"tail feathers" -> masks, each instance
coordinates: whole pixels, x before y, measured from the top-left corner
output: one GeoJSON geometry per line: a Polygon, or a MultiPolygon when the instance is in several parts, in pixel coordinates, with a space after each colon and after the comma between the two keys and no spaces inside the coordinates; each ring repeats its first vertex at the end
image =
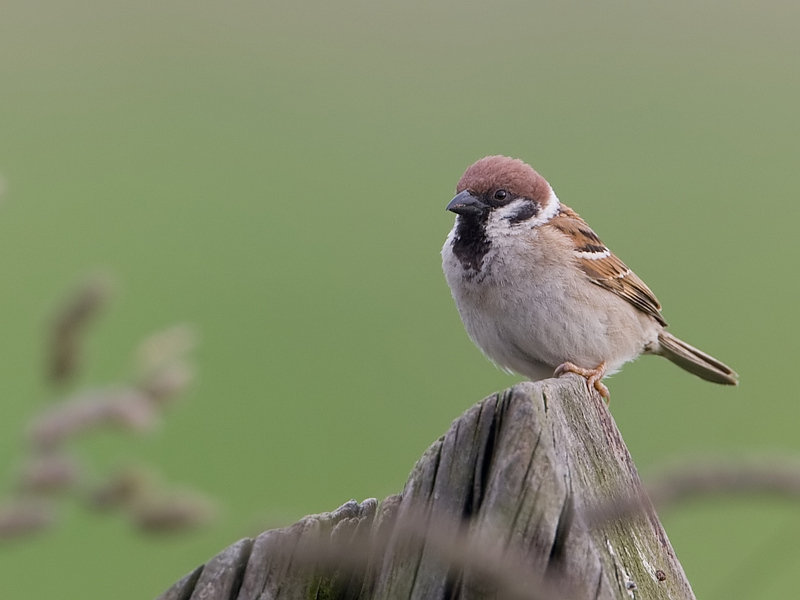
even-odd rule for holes
{"type": "Polygon", "coordinates": [[[721,362],[664,331],[659,334],[660,351],[657,352],[685,370],[711,382],[728,385],[738,385],[738,375],[731,369],[721,362]]]}

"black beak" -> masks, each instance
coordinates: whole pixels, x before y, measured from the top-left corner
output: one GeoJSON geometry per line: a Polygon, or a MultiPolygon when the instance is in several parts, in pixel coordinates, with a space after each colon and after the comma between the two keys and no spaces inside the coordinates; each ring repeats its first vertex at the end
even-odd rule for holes
{"type": "Polygon", "coordinates": [[[469,192],[465,190],[454,197],[451,202],[447,205],[446,210],[453,212],[459,215],[467,216],[471,215],[476,216],[483,214],[489,207],[469,192]]]}

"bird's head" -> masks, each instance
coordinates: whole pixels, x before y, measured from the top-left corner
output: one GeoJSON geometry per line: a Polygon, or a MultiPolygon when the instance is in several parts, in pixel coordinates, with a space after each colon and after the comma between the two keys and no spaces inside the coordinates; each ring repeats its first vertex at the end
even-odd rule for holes
{"type": "Polygon", "coordinates": [[[558,212],[559,202],[548,182],[531,167],[523,161],[503,156],[497,155],[480,159],[467,169],[457,184],[457,194],[447,206],[447,210],[454,212],[465,220],[487,223],[493,223],[504,227],[525,226],[529,228],[544,223],[558,212]]]}

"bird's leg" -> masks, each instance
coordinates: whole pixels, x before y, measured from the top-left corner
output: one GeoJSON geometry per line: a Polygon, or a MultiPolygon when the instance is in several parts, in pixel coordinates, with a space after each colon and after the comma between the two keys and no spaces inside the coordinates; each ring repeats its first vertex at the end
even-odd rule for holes
{"type": "Polygon", "coordinates": [[[588,369],[582,368],[570,362],[565,362],[557,367],[554,373],[554,377],[559,377],[565,373],[575,373],[585,378],[589,389],[594,388],[601,396],[608,405],[610,401],[610,394],[608,388],[601,382],[606,372],[607,368],[606,362],[601,362],[598,366],[593,369],[588,369]]]}

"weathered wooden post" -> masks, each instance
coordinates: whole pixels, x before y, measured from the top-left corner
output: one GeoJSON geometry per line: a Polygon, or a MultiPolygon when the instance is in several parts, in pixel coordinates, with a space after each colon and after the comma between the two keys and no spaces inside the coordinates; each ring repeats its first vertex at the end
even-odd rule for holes
{"type": "Polygon", "coordinates": [[[575,375],[533,383],[523,383],[483,400],[454,421],[447,433],[426,451],[414,468],[402,493],[382,501],[349,502],[332,513],[309,516],[289,528],[267,531],[256,538],[239,541],[171,587],[159,600],[374,599],[526,598],[659,599],[683,600],[695,598],[659,520],[648,504],[637,514],[597,521],[597,510],[621,498],[639,497],[643,491],[634,465],[605,403],[575,375]]]}

